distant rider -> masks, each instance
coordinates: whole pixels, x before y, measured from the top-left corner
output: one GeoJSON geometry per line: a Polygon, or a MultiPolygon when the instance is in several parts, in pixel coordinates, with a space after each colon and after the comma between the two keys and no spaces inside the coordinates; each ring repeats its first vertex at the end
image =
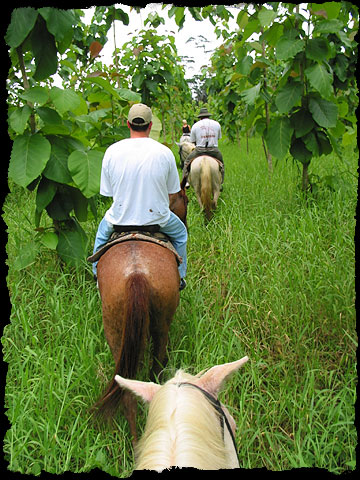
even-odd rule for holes
{"type": "Polygon", "coordinates": [[[192,126],[190,137],[190,142],[195,143],[196,147],[188,156],[184,163],[183,176],[188,176],[190,168],[191,161],[197,157],[203,155],[211,156],[219,160],[222,179],[222,184],[224,180],[224,164],[223,157],[218,147],[218,141],[221,137],[221,126],[217,121],[210,119],[211,115],[206,108],[201,108],[198,115],[199,121],[192,126]]]}
{"type": "MultiPolygon", "coordinates": [[[[174,156],[170,149],[149,137],[152,124],[152,113],[149,107],[140,103],[132,106],[129,111],[127,124],[130,131],[130,138],[124,139],[113,144],[106,151],[103,159],[101,175],[100,194],[105,196],[112,197],[113,202],[99,225],[95,240],[93,254],[107,243],[114,230],[114,225],[125,226],[146,226],[155,225],[160,227],[159,231],[168,235],[175,248],[184,261],[179,265],[180,283],[180,291],[186,286],[185,278],[187,263],[186,255],[187,237],[187,230],[180,218],[171,211],[169,207],[170,201],[180,194],[180,183],[174,156]]],[[[97,262],[92,265],[95,278],[97,273],[97,262]]]]}

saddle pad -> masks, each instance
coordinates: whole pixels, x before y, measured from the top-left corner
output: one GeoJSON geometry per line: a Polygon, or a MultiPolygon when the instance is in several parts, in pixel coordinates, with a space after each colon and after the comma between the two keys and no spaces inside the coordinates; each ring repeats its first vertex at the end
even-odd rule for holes
{"type": "Polygon", "coordinates": [[[131,232],[120,233],[114,232],[111,236],[109,242],[102,247],[94,254],[88,257],[87,259],[89,262],[93,262],[98,261],[101,256],[110,248],[115,245],[122,242],[136,240],[141,241],[145,241],[157,244],[161,246],[170,250],[175,256],[178,264],[182,264],[182,258],[177,252],[168,238],[163,234],[159,232],[157,233],[151,234],[144,232],[140,232],[135,231],[131,232]]]}

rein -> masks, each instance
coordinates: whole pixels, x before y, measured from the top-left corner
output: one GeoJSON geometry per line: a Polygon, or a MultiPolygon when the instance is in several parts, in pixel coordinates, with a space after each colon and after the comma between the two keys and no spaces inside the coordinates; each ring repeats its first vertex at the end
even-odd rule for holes
{"type": "Polygon", "coordinates": [[[220,422],[222,433],[224,439],[224,420],[229,433],[231,437],[236,454],[237,454],[237,449],[234,435],[228,420],[221,406],[220,401],[210,394],[205,390],[198,386],[194,384],[186,382],[182,382],[177,385],[180,386],[188,386],[193,387],[197,389],[202,392],[202,393],[214,408],[219,414],[220,422]]]}

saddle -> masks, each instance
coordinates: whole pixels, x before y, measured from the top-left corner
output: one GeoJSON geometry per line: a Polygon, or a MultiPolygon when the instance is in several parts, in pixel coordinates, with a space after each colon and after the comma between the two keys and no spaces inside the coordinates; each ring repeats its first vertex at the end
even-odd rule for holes
{"type": "Polygon", "coordinates": [[[92,255],[87,258],[88,261],[92,263],[98,261],[101,256],[111,247],[122,242],[131,241],[145,241],[154,243],[170,250],[175,256],[178,265],[182,263],[182,258],[173,246],[168,236],[159,231],[159,225],[139,226],[122,226],[114,225],[115,232],[111,235],[108,242],[92,255]]]}

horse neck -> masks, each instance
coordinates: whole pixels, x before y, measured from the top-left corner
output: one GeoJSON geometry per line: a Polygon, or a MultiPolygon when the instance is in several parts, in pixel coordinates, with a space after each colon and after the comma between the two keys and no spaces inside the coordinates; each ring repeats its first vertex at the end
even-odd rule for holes
{"type": "Polygon", "coordinates": [[[138,443],[136,451],[137,463],[137,469],[150,469],[159,471],[174,466],[207,469],[235,468],[239,464],[231,456],[231,446],[233,450],[231,438],[229,450],[224,444],[223,436],[218,416],[211,404],[203,397],[202,393],[190,388],[180,388],[174,384],[166,384],[156,395],[150,405],[147,423],[144,434],[138,443]]]}
{"type": "Polygon", "coordinates": [[[186,219],[187,215],[187,204],[188,200],[186,195],[185,190],[182,186],[181,189],[176,198],[172,203],[170,206],[171,211],[177,215],[182,221],[185,225],[186,227],[187,223],[186,219]]]}

